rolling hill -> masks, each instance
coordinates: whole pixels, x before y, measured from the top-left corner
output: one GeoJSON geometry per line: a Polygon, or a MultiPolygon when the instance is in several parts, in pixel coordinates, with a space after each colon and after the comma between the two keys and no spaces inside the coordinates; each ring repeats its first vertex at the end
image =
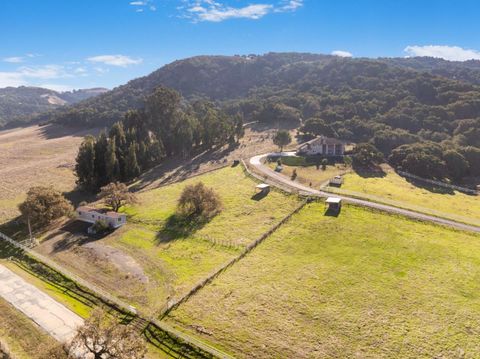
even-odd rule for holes
{"type": "Polygon", "coordinates": [[[81,101],[98,95],[107,91],[107,89],[101,88],[83,89],[66,92],[57,92],[49,89],[34,87],[28,87],[23,86],[19,87],[9,87],[0,89],[0,127],[7,126],[11,127],[17,124],[28,122],[35,116],[43,112],[49,111],[63,106],[77,103],[81,101]]]}
{"type": "Polygon", "coordinates": [[[428,58],[393,59],[350,59],[326,55],[291,53],[270,53],[262,56],[199,56],[173,62],[148,75],[131,81],[99,96],[39,117],[43,121],[50,121],[79,126],[108,125],[122,118],[127,110],[142,107],[145,99],[160,85],[176,89],[188,100],[205,99],[221,103],[233,112],[240,112],[250,119],[261,114],[262,110],[270,105],[279,105],[293,116],[305,118],[311,117],[320,109],[320,115],[345,120],[356,118],[371,120],[390,111],[396,112],[399,105],[408,101],[415,107],[424,107],[423,112],[441,112],[440,117],[449,117],[448,122],[480,115],[477,99],[479,94],[476,85],[480,83],[480,61],[452,62],[428,58]],[[336,112],[340,116],[332,116],[330,112],[336,112]],[[438,109],[426,108],[434,105],[438,109]],[[468,109],[462,112],[461,107],[468,109]]]}

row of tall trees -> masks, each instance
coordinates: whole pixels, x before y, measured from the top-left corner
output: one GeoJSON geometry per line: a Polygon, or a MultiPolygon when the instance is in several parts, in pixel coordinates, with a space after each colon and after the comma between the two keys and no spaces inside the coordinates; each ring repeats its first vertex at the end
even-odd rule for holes
{"type": "Polygon", "coordinates": [[[90,190],[95,190],[109,183],[117,181],[126,182],[136,177],[141,173],[159,163],[166,157],[176,155],[187,157],[196,148],[209,149],[213,147],[236,141],[243,136],[243,122],[239,116],[228,116],[213,104],[208,102],[197,102],[192,105],[185,104],[178,92],[161,86],[147,99],[143,109],[128,112],[123,120],[114,124],[108,132],[104,131],[96,138],[92,136],[87,137],[80,146],[76,161],[76,172],[78,179],[78,184],[90,190]]]}

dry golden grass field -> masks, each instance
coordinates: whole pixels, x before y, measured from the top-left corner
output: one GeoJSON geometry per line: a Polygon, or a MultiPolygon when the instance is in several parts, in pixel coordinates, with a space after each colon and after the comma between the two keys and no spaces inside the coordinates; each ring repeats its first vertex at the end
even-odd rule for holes
{"type": "Polygon", "coordinates": [[[92,131],[77,131],[67,130],[61,127],[44,126],[46,127],[33,126],[14,130],[0,131],[0,224],[16,217],[19,213],[17,207],[24,198],[29,188],[36,185],[51,185],[62,191],[72,191],[75,186],[75,176],[73,172],[76,153],[84,135],[92,131]]]}

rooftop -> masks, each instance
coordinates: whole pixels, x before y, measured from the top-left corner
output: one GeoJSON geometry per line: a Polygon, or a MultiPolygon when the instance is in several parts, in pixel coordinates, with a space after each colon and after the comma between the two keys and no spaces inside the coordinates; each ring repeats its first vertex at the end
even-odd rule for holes
{"type": "Polygon", "coordinates": [[[331,145],[340,144],[344,144],[344,142],[338,139],[324,136],[320,136],[308,141],[301,144],[301,147],[311,144],[324,144],[331,145]]]}
{"type": "Polygon", "coordinates": [[[123,215],[119,213],[105,209],[100,208],[96,208],[88,206],[81,206],[77,208],[77,211],[87,212],[92,212],[104,214],[112,218],[117,218],[123,215]]]}
{"type": "Polygon", "coordinates": [[[341,203],[342,199],[337,197],[328,197],[326,201],[327,204],[337,204],[341,203]]]}
{"type": "Polygon", "coordinates": [[[270,185],[263,183],[261,184],[259,184],[255,187],[258,189],[265,189],[270,188],[270,185]]]}

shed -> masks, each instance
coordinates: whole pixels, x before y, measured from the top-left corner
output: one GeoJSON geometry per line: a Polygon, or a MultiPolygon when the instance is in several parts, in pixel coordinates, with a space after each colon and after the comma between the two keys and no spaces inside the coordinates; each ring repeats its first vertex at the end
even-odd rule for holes
{"type": "Polygon", "coordinates": [[[341,186],[343,183],[343,177],[338,175],[329,180],[329,184],[332,185],[337,186],[341,186]]]}
{"type": "Polygon", "coordinates": [[[269,185],[265,183],[261,183],[256,186],[256,190],[261,193],[268,193],[270,190],[270,185],[269,185]]]}
{"type": "Polygon", "coordinates": [[[335,212],[339,212],[341,208],[342,204],[342,199],[337,197],[328,197],[326,201],[325,202],[327,206],[328,204],[328,210],[334,211],[335,212]]]}

